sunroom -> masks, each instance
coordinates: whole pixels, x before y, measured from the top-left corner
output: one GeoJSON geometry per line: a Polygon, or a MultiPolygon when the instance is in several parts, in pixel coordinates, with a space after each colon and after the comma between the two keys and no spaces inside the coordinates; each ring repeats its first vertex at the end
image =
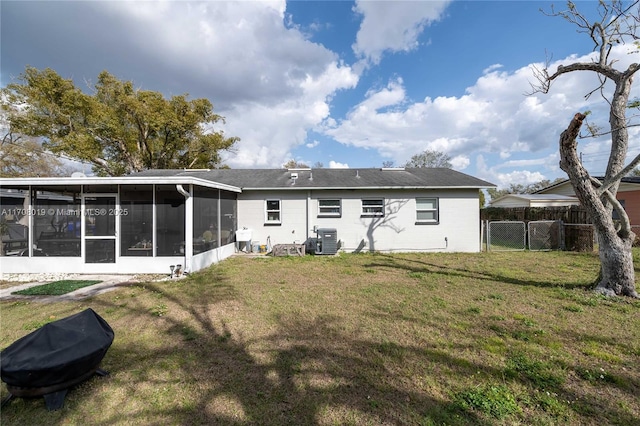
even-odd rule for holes
{"type": "Polygon", "coordinates": [[[237,225],[237,198],[240,188],[192,177],[131,177],[10,178],[0,179],[0,229],[2,241],[0,252],[0,273],[147,273],[193,272],[228,257],[235,252],[234,238],[237,225]]]}

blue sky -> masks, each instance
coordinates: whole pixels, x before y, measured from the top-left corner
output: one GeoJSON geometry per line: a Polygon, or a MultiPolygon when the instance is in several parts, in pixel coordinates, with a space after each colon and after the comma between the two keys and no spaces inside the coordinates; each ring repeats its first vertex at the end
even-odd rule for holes
{"type": "MultiPolygon", "coordinates": [[[[530,65],[550,60],[552,70],[564,63],[586,60],[593,47],[590,38],[560,18],[546,17],[539,9],[550,10],[550,1],[260,1],[150,2],[128,1],[1,1],[1,82],[3,86],[21,73],[27,65],[52,69],[81,85],[94,80],[103,69],[144,89],[211,99],[217,112],[227,118],[221,130],[241,138],[237,152],[226,157],[226,163],[234,168],[278,168],[290,158],[312,165],[319,161],[326,167],[381,167],[386,160],[402,166],[412,155],[429,148],[444,152],[453,159],[454,168],[504,187],[512,183],[526,184],[565,176],[558,167],[557,140],[575,112],[591,110],[590,121],[606,124],[608,111],[599,96],[583,97],[597,85],[594,76],[583,73],[563,76],[546,95],[525,96],[535,79],[530,65]]],[[[602,173],[606,161],[607,137],[596,140],[583,140],[578,147],[591,174],[602,173]]],[[[640,60],[639,54],[626,45],[614,51],[621,67],[640,60]]],[[[596,1],[578,2],[579,10],[594,17],[596,1]]],[[[640,153],[638,131],[632,128],[630,153],[640,153]]],[[[556,8],[563,9],[565,2],[555,2],[556,8]]],[[[637,83],[633,95],[640,96],[637,83]]]]}

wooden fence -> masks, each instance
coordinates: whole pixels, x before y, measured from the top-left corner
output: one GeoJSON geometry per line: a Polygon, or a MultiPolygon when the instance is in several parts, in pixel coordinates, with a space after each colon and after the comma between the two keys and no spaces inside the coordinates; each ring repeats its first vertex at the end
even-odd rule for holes
{"type": "Polygon", "coordinates": [[[544,220],[560,220],[565,223],[572,224],[591,224],[592,222],[587,213],[586,209],[580,206],[564,206],[562,207],[522,207],[512,208],[490,207],[484,208],[480,210],[480,214],[481,220],[498,221],[504,221],[513,220],[526,222],[544,220]]]}
{"type": "Polygon", "coordinates": [[[481,220],[490,222],[495,221],[521,221],[527,224],[531,221],[538,221],[549,220],[560,221],[563,223],[564,241],[565,250],[576,251],[594,251],[594,228],[590,225],[592,222],[586,210],[580,206],[565,206],[563,207],[522,207],[512,208],[490,207],[481,209],[480,214],[481,220]]]}

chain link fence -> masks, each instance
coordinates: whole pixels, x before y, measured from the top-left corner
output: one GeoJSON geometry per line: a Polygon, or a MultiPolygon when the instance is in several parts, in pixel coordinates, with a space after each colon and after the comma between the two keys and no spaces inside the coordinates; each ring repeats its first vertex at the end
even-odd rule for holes
{"type": "Polygon", "coordinates": [[[540,221],[488,221],[482,226],[483,238],[486,242],[486,251],[521,251],[525,250],[540,251],[561,250],[566,249],[576,251],[593,251],[595,242],[593,229],[593,225],[586,225],[566,224],[558,220],[542,220],[540,221]]]}
{"type": "MultiPolygon", "coordinates": [[[[560,220],[520,221],[495,221],[483,220],[481,224],[481,240],[482,250],[491,251],[519,251],[528,250],[535,251],[562,250],[584,252],[592,252],[598,249],[598,239],[593,224],[586,224],[566,223],[560,220]]],[[[631,225],[632,230],[636,235],[634,246],[640,246],[640,225],[631,225]]]]}
{"type": "Polygon", "coordinates": [[[517,221],[493,221],[488,223],[487,232],[487,249],[490,251],[522,251],[526,249],[526,233],[525,222],[517,221]]]}
{"type": "Polygon", "coordinates": [[[543,251],[558,250],[563,247],[562,234],[562,223],[559,221],[548,220],[546,221],[530,221],[528,224],[528,242],[529,250],[534,251],[543,251]]]}

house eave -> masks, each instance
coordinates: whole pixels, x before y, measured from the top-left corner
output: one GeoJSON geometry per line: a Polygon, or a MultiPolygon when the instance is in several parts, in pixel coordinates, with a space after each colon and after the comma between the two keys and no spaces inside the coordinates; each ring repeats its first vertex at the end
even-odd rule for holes
{"type": "Polygon", "coordinates": [[[27,186],[42,185],[46,186],[65,185],[97,185],[106,184],[137,185],[164,184],[168,185],[183,184],[193,184],[201,186],[229,191],[239,193],[243,191],[240,188],[199,178],[187,176],[167,177],[146,177],[142,176],[140,177],[45,177],[23,178],[0,178],[0,186],[27,186]]]}
{"type": "Polygon", "coordinates": [[[304,190],[439,190],[462,189],[473,189],[477,190],[495,188],[495,186],[320,186],[316,187],[291,185],[287,187],[243,187],[242,191],[255,191],[304,190]]]}

